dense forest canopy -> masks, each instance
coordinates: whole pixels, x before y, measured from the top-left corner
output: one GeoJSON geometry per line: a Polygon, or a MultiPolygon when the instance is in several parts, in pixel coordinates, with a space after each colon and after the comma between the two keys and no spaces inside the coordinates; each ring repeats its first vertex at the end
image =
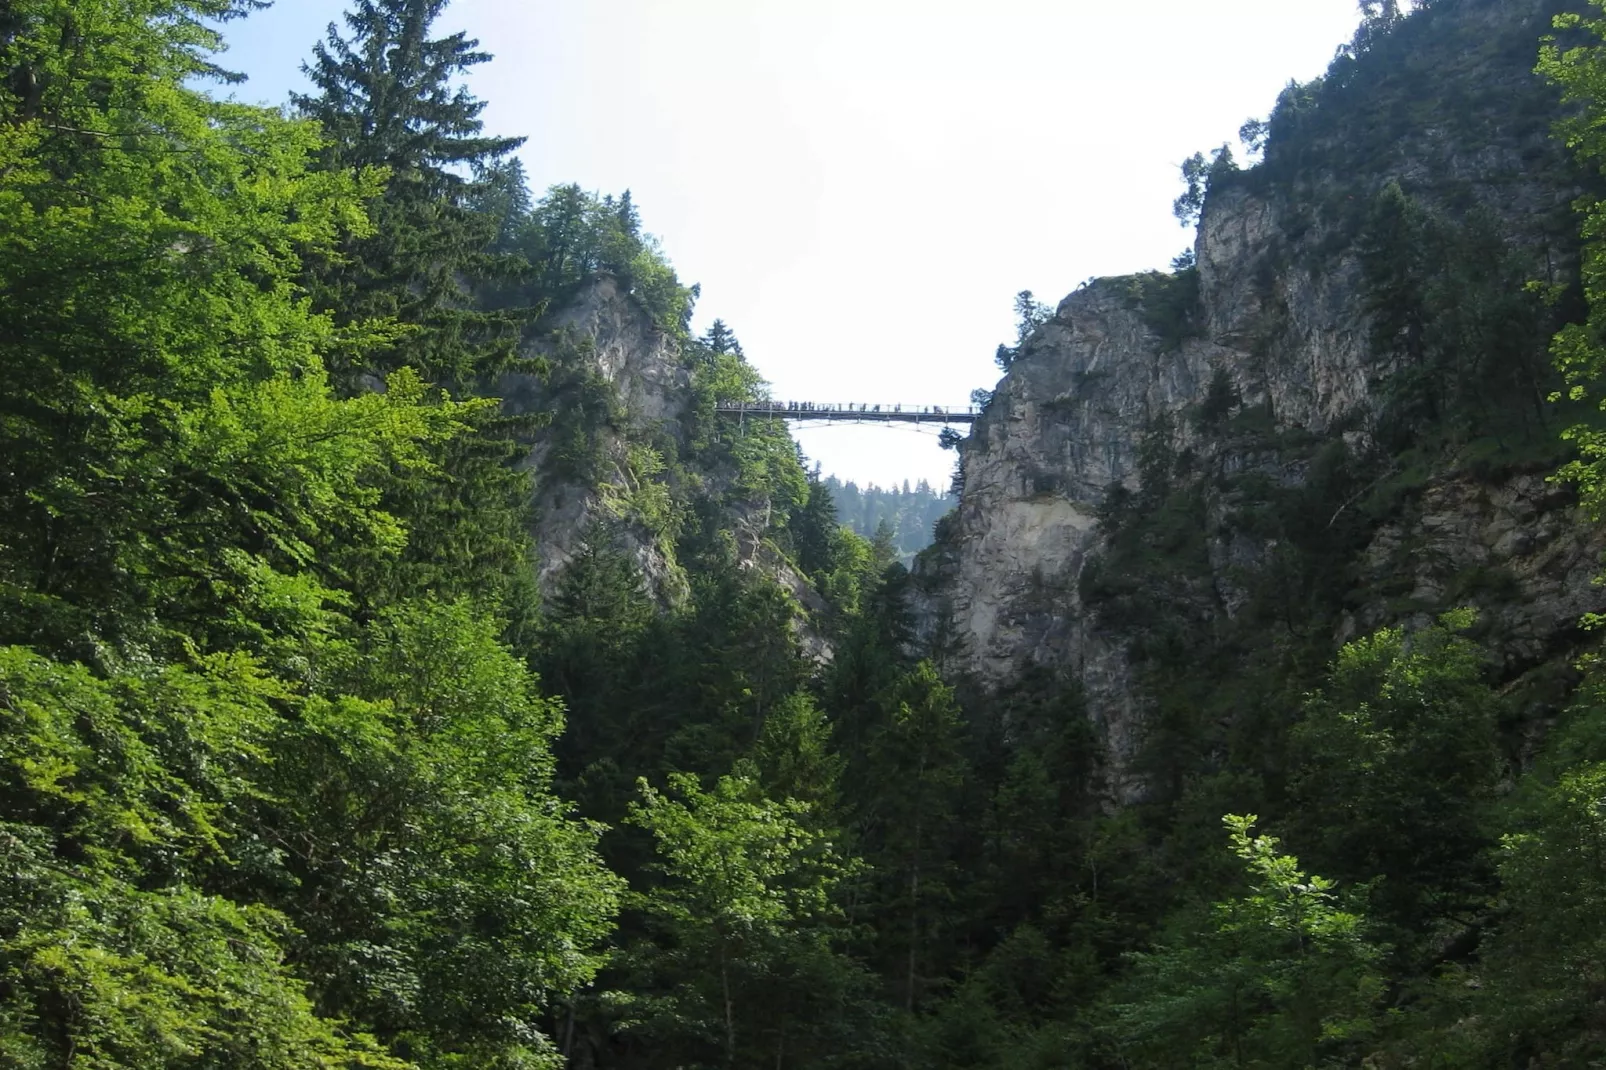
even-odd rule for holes
{"type": "Polygon", "coordinates": [[[933,543],[935,524],[954,507],[956,498],[952,494],[934,491],[926,480],[921,479],[912,487],[907,479],[901,486],[884,489],[873,483],[861,489],[854,481],[843,482],[834,476],[829,476],[823,481],[830,492],[840,522],[862,537],[887,542],[897,560],[907,567],[918,553],[933,543]]]}
{"type": "MultiPolygon", "coordinates": [[[[945,670],[945,636],[918,627],[929,572],[905,567],[954,500],[924,485],[887,491],[811,476],[783,426],[722,423],[716,406],[766,391],[729,324],[692,335],[693,302],[627,193],[529,189],[512,140],[487,136],[462,76],[490,57],[463,36],[435,36],[443,0],[359,0],[308,57],[311,88],[282,111],[220,100],[216,52],[256,0],[13,0],[0,11],[0,1056],[16,1068],[446,1068],[1588,1066],[1606,1059],[1606,681],[1593,648],[1544,678],[1507,672],[1486,619],[1513,584],[1488,575],[1451,594],[1463,604],[1337,641],[1360,550],[1437,472],[1550,474],[1582,503],[1566,522],[1593,533],[1603,521],[1606,213],[1606,19],[1547,4],[1511,19],[1491,0],[1364,4],[1362,26],[1323,80],[1289,87],[1255,137],[1264,161],[1243,171],[1224,153],[1184,169],[1197,212],[1234,185],[1272,191],[1357,265],[1381,404],[1365,451],[1284,426],[1219,382],[1191,412],[1192,455],[1174,451],[1157,421],[1137,487],[1112,487],[1098,517],[1106,549],[1083,573],[1083,602],[1131,651],[1149,719],[1132,794],[1112,797],[1102,731],[1064,667],[1044,664],[999,688],[945,670]],[[1559,122],[1583,221],[1481,210],[1468,189],[1428,190],[1391,176],[1425,123],[1470,145],[1519,143],[1559,122]],[[1304,483],[1223,479],[1238,512],[1280,546],[1231,621],[1189,615],[1208,520],[1203,457],[1300,455],[1304,483]],[[636,317],[656,354],[662,419],[644,419],[599,355],[600,307],[636,317]],[[1536,231],[1574,255],[1537,280],[1520,250],[1536,231]],[[556,518],[579,526],[560,559],[534,536],[556,518]]],[[[1199,331],[1197,265],[1128,281],[1164,345],[1199,331]]],[[[1024,293],[1011,367],[1052,313],[1024,293]]]]}

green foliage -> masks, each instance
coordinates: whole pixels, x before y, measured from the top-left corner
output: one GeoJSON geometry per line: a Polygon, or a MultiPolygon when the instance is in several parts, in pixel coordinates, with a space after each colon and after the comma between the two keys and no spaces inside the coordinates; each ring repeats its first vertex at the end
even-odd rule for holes
{"type": "Polygon", "coordinates": [[[216,656],[198,671],[173,668],[104,680],[11,647],[4,655],[0,691],[5,701],[7,842],[24,880],[8,905],[7,980],[23,1007],[80,1006],[75,1018],[40,1033],[37,1014],[12,1021],[13,1044],[72,1044],[88,1052],[103,1048],[108,1065],[156,1066],[187,1051],[209,1065],[291,1066],[322,1052],[346,1065],[394,1065],[365,1039],[348,1040],[318,1014],[363,1022],[419,1064],[518,1058],[544,1049],[533,1025],[550,997],[587,979],[598,963],[582,950],[607,931],[615,887],[592,853],[596,832],[570,820],[547,792],[558,713],[532,692],[527,672],[494,644],[495,625],[461,607],[419,607],[378,623],[343,670],[345,695],[308,699],[291,722],[276,712],[289,693],[248,658],[216,656]],[[140,1007],[149,1020],[116,1014],[122,1004],[140,1007]],[[297,969],[281,965],[293,947],[297,969]]]}
{"type": "MultiPolygon", "coordinates": [[[[511,246],[530,263],[535,290],[560,305],[583,283],[599,272],[616,274],[662,330],[685,341],[697,290],[682,286],[654,237],[643,232],[629,190],[620,196],[590,194],[573,184],[553,186],[517,229],[511,246]]],[[[740,357],[739,346],[731,352],[740,357]]]]}
{"type": "Polygon", "coordinates": [[[861,488],[851,480],[845,483],[829,475],[824,482],[830,494],[842,523],[864,539],[879,539],[884,525],[890,552],[906,567],[911,565],[915,556],[932,543],[936,523],[953,509],[956,503],[954,495],[937,492],[923,478],[911,487],[907,481],[900,487],[881,488],[873,483],[861,488]]]}
{"type": "Polygon", "coordinates": [[[843,619],[856,616],[862,611],[866,595],[878,585],[882,573],[893,560],[892,548],[879,539],[873,543],[838,522],[836,484],[830,479],[822,482],[813,474],[808,481],[809,493],[807,502],[789,514],[786,532],[799,567],[835,612],[832,623],[840,625],[843,619]]]}
{"type": "Polygon", "coordinates": [[[692,398],[682,422],[690,453],[698,458],[705,469],[726,475],[725,504],[763,508],[770,529],[784,529],[790,516],[810,501],[809,481],[796,446],[782,421],[756,418],[733,427],[715,412],[720,403],[756,401],[768,397],[768,386],[738,350],[719,352],[695,342],[689,347],[693,365],[692,398]]]}
{"type": "Polygon", "coordinates": [[[1606,1053],[1600,1006],[1595,991],[1606,957],[1606,935],[1599,921],[1606,898],[1606,882],[1602,879],[1606,832],[1602,819],[1602,801],[1606,799],[1606,765],[1591,763],[1568,769],[1557,781],[1544,787],[1522,830],[1504,836],[1499,864],[1503,904],[1510,915],[1486,954],[1490,992],[1479,1009],[1492,1019],[1488,1032],[1493,1049],[1502,1053],[1545,1052],[1552,1061],[1582,1063],[1606,1053]]]}
{"type": "Polygon", "coordinates": [[[743,352],[740,343],[727,324],[721,319],[715,319],[703,337],[698,342],[714,355],[732,354],[742,358],[743,352]]]}
{"type": "Polygon", "coordinates": [[[1330,880],[1304,873],[1295,857],[1278,853],[1277,838],[1249,834],[1258,817],[1228,815],[1224,819],[1233,853],[1243,861],[1249,887],[1239,895],[1212,905],[1206,918],[1185,917],[1157,949],[1133,955],[1133,972],[1120,991],[1125,1000],[1111,1005],[1111,1041],[1125,1065],[1149,1067],[1270,1067],[1338,1065],[1346,1052],[1353,1056],[1380,1026],[1384,980],[1378,971],[1379,949],[1366,938],[1362,917],[1341,907],[1330,880]]]}
{"type": "Polygon", "coordinates": [[[1431,211],[1391,182],[1379,193],[1364,224],[1358,243],[1366,284],[1366,309],[1371,317],[1375,383],[1386,407],[1379,420],[1379,436],[1386,447],[1397,451],[1416,441],[1432,442],[1435,432],[1457,446],[1482,433],[1501,441],[1551,435],[1543,403],[1553,381],[1541,340],[1550,328],[1550,316],[1527,282],[1531,266],[1508,246],[1495,219],[1485,212],[1463,213],[1455,220],[1431,211]]]}
{"type": "Polygon", "coordinates": [[[844,1054],[864,1038],[843,1036],[845,1021],[832,1019],[865,983],[857,965],[831,951],[832,923],[842,916],[835,890],[852,871],[824,833],[809,829],[806,803],[766,799],[751,781],[726,775],[705,792],[692,775],[671,774],[670,787],[679,798],[669,797],[640,782],[641,802],[631,804],[630,821],[653,833],[664,881],[637,898],[656,941],[626,951],[632,977],[642,989],[628,998],[625,1029],[648,1037],[656,1050],[728,1066],[757,1065],[777,1058],[807,1067],[844,1054]]]}
{"type": "Polygon", "coordinates": [[[881,918],[870,960],[884,971],[898,1000],[907,1012],[922,1004],[939,982],[950,913],[961,787],[965,768],[961,714],[953,690],[944,684],[929,661],[896,672],[860,715],[865,719],[844,742],[849,762],[848,805],[855,842],[872,867],[856,896],[881,918]]]}
{"type": "Polygon", "coordinates": [[[831,893],[846,871],[820,835],[809,831],[797,819],[807,813],[807,805],[794,801],[783,804],[760,797],[753,802],[754,785],[738,777],[720,777],[712,792],[703,792],[694,776],[675,773],[669,783],[680,799],[669,798],[640,782],[641,802],[631,806],[630,821],[654,833],[669,882],[656,891],[646,908],[675,925],[702,930],[694,939],[729,946],[747,939],[780,933],[787,925],[831,911],[831,893]]]}
{"type": "Polygon", "coordinates": [[[1207,432],[1219,430],[1243,401],[1225,368],[1217,368],[1213,372],[1204,398],[1196,417],[1199,428],[1207,432]]]}
{"type": "Polygon", "coordinates": [[[1545,1065],[1586,1065],[1606,1054],[1598,986],[1606,933],[1600,922],[1603,887],[1601,805],[1606,792],[1602,761],[1602,699],[1597,659],[1593,655],[1584,662],[1588,675],[1576,701],[1555,728],[1534,765],[1502,808],[1503,833],[1497,856],[1498,889],[1474,961],[1446,970],[1430,990],[1406,1054],[1450,1065],[1501,1067],[1523,1062],[1545,1065]]]}
{"type": "Polygon", "coordinates": [[[545,1048],[536,1024],[552,998],[587,981],[600,963],[585,950],[609,931],[617,883],[593,853],[599,830],[572,820],[551,793],[552,741],[563,726],[558,705],[538,695],[530,672],[497,642],[497,623],[464,603],[397,606],[367,627],[346,658],[330,668],[337,693],[311,701],[280,743],[262,832],[286,847],[278,904],[306,936],[300,957],[319,984],[324,1005],[366,1022],[423,1065],[532,1058],[545,1048]]]}
{"type": "MultiPolygon", "coordinates": [[[[298,119],[207,97],[216,26],[251,0],[15,0],[0,17],[0,456],[0,937],[0,1063],[29,1067],[806,1067],[1568,1065],[1600,1058],[1602,736],[1595,682],[1530,773],[1506,773],[1500,747],[1526,755],[1465,616],[1332,646],[1376,602],[1373,534],[1409,513],[1451,454],[1474,476],[1548,451],[1541,338],[1573,308],[1565,265],[1528,289],[1527,233],[1498,198],[1389,162],[1406,124],[1464,93],[1434,129],[1546,168],[1531,140],[1554,103],[1512,81],[1532,46],[1504,22],[1483,41],[1489,0],[1366,9],[1364,25],[1321,82],[1291,88],[1263,128],[1264,163],[1237,173],[1226,152],[1189,161],[1185,217],[1229,176],[1360,258],[1378,389],[1390,400],[1375,458],[1281,424],[1248,375],[1216,373],[1190,429],[1157,417],[1142,436],[1136,486],[1112,488],[1099,512],[1105,545],[1074,593],[1037,580],[1019,628],[1049,650],[1075,625],[1126,647],[1143,731],[1109,752],[1073,677],[1043,665],[996,688],[938,673],[955,641],[909,616],[926,578],[900,566],[947,503],[924,487],[885,493],[811,479],[782,421],[725,419],[717,405],[767,396],[728,324],[689,337],[692,302],[631,201],[558,185],[537,201],[507,139],[486,137],[460,77],[488,58],[462,36],[430,37],[442,0],[362,0],[313,56],[298,119]],[[679,425],[643,427],[563,315],[605,272],[691,376],[679,425]],[[591,529],[537,607],[524,464],[599,501],[591,529]],[[1232,857],[1217,849],[1218,815],[1257,809],[1332,881],[1309,875],[1249,818],[1228,818],[1232,857]]],[[[1182,259],[1122,285],[1164,349],[1196,330],[1199,273],[1182,259]]],[[[1566,45],[1541,60],[1581,110],[1570,136],[1593,167],[1597,48],[1566,45]]],[[[1577,406],[1594,403],[1596,332],[1587,324],[1556,343],[1577,406]]],[[[1462,568],[1446,598],[1509,599],[1511,573],[1462,568]]],[[[1007,369],[1052,311],[1022,291],[1007,369]]],[[[1590,423],[1572,477],[1597,509],[1590,423]]],[[[1548,215],[1530,230],[1569,256],[1548,215]]],[[[1570,43],[1602,29],[1589,19],[1563,24],[1570,43]]],[[[1057,496],[1060,477],[1043,470],[1029,490],[1057,496]]]]}
{"type": "Polygon", "coordinates": [[[373,354],[346,373],[355,378],[372,367],[415,367],[428,380],[460,391],[508,366],[519,338],[520,315],[472,308],[469,280],[492,280],[510,269],[487,256],[499,225],[494,217],[476,210],[485,182],[464,178],[464,171],[483,171],[522,143],[522,139],[485,137],[479,116],[485,105],[450,80],[490,58],[460,33],[435,40],[428,35],[446,0],[357,0],[344,17],[350,36],[344,38],[333,24],[305,69],[316,92],[293,97],[298,113],[319,123],[325,138],[322,167],[329,172],[385,175],[384,192],[368,204],[374,228],[343,243],[336,253],[312,261],[308,278],[314,300],[345,325],[392,319],[408,326],[387,352],[373,354]]]}
{"type": "Polygon", "coordinates": [[[1197,267],[1189,266],[1170,274],[1150,272],[1121,279],[1127,299],[1140,310],[1145,323],[1160,341],[1162,351],[1174,350],[1195,333],[1199,301],[1199,279],[1197,267]]]}
{"type": "Polygon", "coordinates": [[[836,806],[844,761],[834,750],[832,727],[828,718],[808,692],[800,691],[785,698],[769,712],[753,753],[763,787],[768,797],[801,801],[817,812],[832,812],[836,806]]]}
{"type": "Polygon", "coordinates": [[[343,402],[332,397],[322,364],[334,353],[360,353],[378,334],[341,333],[299,300],[290,282],[303,249],[325,247],[344,230],[365,228],[358,201],[373,188],[366,179],[306,173],[315,132],[260,110],[218,104],[176,84],[194,70],[189,34],[175,44],[145,20],[81,11],[104,21],[100,32],[77,38],[57,23],[75,16],[53,4],[22,14],[29,31],[8,41],[6,62],[49,87],[35,99],[16,101],[3,137],[0,194],[7,215],[3,363],[18,389],[8,393],[0,428],[10,465],[0,491],[8,521],[0,555],[6,635],[53,648],[96,641],[151,644],[194,626],[220,641],[251,642],[277,616],[314,632],[340,557],[395,555],[402,529],[377,503],[372,484],[388,468],[427,469],[430,450],[456,432],[475,407],[440,404],[406,373],[394,378],[390,392],[343,402]],[[235,592],[233,620],[198,622],[218,587],[235,592]],[[148,74],[131,79],[122,48],[133,49],[148,74]],[[175,151],[152,151],[158,136],[178,142],[175,151]],[[57,55],[53,41],[69,42],[69,55],[57,55]]]}
{"type": "Polygon", "coordinates": [[[282,961],[287,926],[274,912],[183,889],[152,893],[105,873],[64,873],[45,845],[29,842],[28,829],[8,826],[0,834],[11,889],[0,903],[0,920],[9,935],[0,951],[0,976],[7,1002],[0,1014],[0,1059],[19,1068],[72,1065],[109,1068],[190,1067],[295,1068],[317,1066],[402,1070],[410,1064],[390,1057],[370,1038],[316,1015],[300,981],[282,961]]]}
{"type": "MultiPolygon", "coordinates": [[[[1291,82],[1279,96],[1264,132],[1264,162],[1242,177],[1264,189],[1273,183],[1301,193],[1305,210],[1333,222],[1348,214],[1349,183],[1360,179],[1373,193],[1412,160],[1442,174],[1453,146],[1478,146],[1480,150],[1513,154],[1528,173],[1565,171],[1564,153],[1545,143],[1558,112],[1555,91],[1532,76],[1536,43],[1557,11],[1582,6],[1569,0],[1552,0],[1514,7],[1481,0],[1413,4],[1410,11],[1386,14],[1375,4],[1350,43],[1339,50],[1323,76],[1306,83],[1291,82]]],[[[1564,210],[1545,222],[1571,231],[1574,222],[1564,210]]],[[[1548,216],[1551,206],[1524,206],[1548,216]]]]}
{"type": "Polygon", "coordinates": [[[1036,300],[1031,290],[1022,290],[1015,296],[1014,307],[1016,322],[1016,338],[1013,346],[1000,344],[995,355],[995,362],[1001,371],[1007,372],[1027,340],[1037,329],[1052,318],[1055,309],[1036,300]]]}
{"type": "Polygon", "coordinates": [[[666,466],[663,456],[648,445],[633,445],[627,449],[625,461],[618,471],[619,482],[603,485],[603,504],[612,515],[640,526],[658,539],[672,542],[679,524],[679,511],[666,484],[654,478],[665,472],[666,466]]]}
{"type": "MultiPolygon", "coordinates": [[[[1582,164],[1598,170],[1606,159],[1606,144],[1596,119],[1606,98],[1606,49],[1598,41],[1606,35],[1606,19],[1569,13],[1556,16],[1557,30],[1586,32],[1588,43],[1565,47],[1552,37],[1541,51],[1539,73],[1561,86],[1565,101],[1583,108],[1560,123],[1557,130],[1582,164]]],[[[1606,350],[1601,343],[1601,319],[1606,303],[1606,200],[1591,195],[1579,203],[1584,214],[1582,284],[1590,315],[1585,322],[1566,326],[1555,336],[1551,352],[1564,378],[1567,399],[1601,409],[1606,402],[1598,397],[1598,384],[1606,370],[1606,350]]],[[[1562,436],[1576,445],[1579,456],[1561,469],[1557,476],[1576,485],[1585,508],[1598,520],[1606,500],[1606,436],[1595,421],[1582,421],[1566,429],[1562,436]]]]}
{"type": "MultiPolygon", "coordinates": [[[[365,205],[373,226],[304,258],[303,280],[316,307],[328,311],[336,324],[358,328],[390,322],[385,342],[350,361],[329,361],[337,385],[348,393],[375,388],[375,373],[404,367],[459,396],[482,390],[508,371],[540,368],[518,354],[526,326],[540,310],[541,295],[515,302],[481,301],[480,294],[507,290],[526,269],[499,247],[526,195],[506,157],[523,139],[486,137],[479,117],[485,105],[452,81],[490,58],[460,33],[432,40],[430,32],[446,0],[359,0],[345,16],[346,37],[333,25],[306,68],[314,92],[292,97],[297,113],[317,121],[324,135],[318,162],[323,173],[385,179],[365,205]]],[[[416,589],[431,589],[444,596],[509,598],[529,560],[526,511],[531,494],[529,477],[514,467],[528,422],[502,417],[493,403],[479,410],[467,430],[430,454],[439,471],[426,480],[398,472],[380,483],[384,503],[409,526],[411,536],[398,559],[381,568],[371,564],[354,580],[370,607],[384,606],[416,589]]]]}
{"type": "Polygon", "coordinates": [[[1186,188],[1173,204],[1173,213],[1184,228],[1198,224],[1212,183],[1219,184],[1224,177],[1239,170],[1229,146],[1225,144],[1213,151],[1208,159],[1201,153],[1196,153],[1181,164],[1181,176],[1186,188]]]}
{"type": "Polygon", "coordinates": [[[0,776],[6,813],[0,844],[11,877],[0,897],[0,975],[7,1011],[0,1015],[0,1048],[15,1065],[293,1067],[317,1060],[340,1066],[398,1066],[370,1042],[317,1014],[304,981],[282,962],[290,927],[276,911],[199,891],[194,885],[234,864],[245,850],[241,814],[262,794],[259,779],[279,723],[274,706],[284,689],[248,657],[219,655],[190,670],[175,666],[103,678],[16,647],[0,648],[0,776]]]}
{"type": "Polygon", "coordinates": [[[598,830],[573,820],[549,790],[559,712],[497,637],[495,616],[444,596],[466,588],[500,594],[510,532],[465,506],[503,462],[465,469],[454,450],[472,448],[495,402],[449,400],[404,366],[346,398],[334,388],[356,368],[386,364],[409,329],[352,309],[316,311],[296,283],[308,262],[332,262],[339,244],[379,236],[362,207],[381,193],[374,170],[308,170],[320,146],[315,128],[271,111],[215,102],[192,86],[217,38],[200,20],[236,10],[226,4],[35,4],[10,9],[0,59],[11,75],[0,98],[0,199],[9,222],[0,364],[19,385],[0,409],[6,471],[0,479],[0,636],[30,644],[0,654],[0,798],[11,881],[0,908],[4,1051],[23,1066],[531,1066],[549,1060],[540,1028],[552,1002],[592,976],[594,944],[609,928],[617,886],[594,852],[598,830]],[[447,544],[461,549],[454,562],[423,572],[396,566],[447,544]]]}
{"type": "Polygon", "coordinates": [[[1472,626],[1476,615],[1465,609],[1444,615],[1439,626],[1409,633],[1389,628],[1344,646],[1324,688],[1308,700],[1302,722],[1294,731],[1293,822],[1308,853],[1339,878],[1355,882],[1380,879],[1371,896],[1379,917],[1407,932],[1421,934],[1476,909],[1489,889],[1487,813],[1501,771],[1495,733],[1495,695],[1483,680],[1484,654],[1476,645],[1454,633],[1472,626]]]}

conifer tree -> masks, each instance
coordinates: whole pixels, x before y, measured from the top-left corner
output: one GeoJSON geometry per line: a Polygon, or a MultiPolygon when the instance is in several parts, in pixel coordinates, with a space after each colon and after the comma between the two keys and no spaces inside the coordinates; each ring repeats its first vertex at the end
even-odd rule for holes
{"type": "Polygon", "coordinates": [[[345,17],[349,37],[332,24],[305,70],[317,92],[292,96],[299,113],[320,123],[327,139],[323,164],[329,171],[376,170],[389,175],[384,194],[369,207],[376,228],[370,236],[346,242],[338,256],[311,265],[311,283],[316,300],[347,323],[391,316],[414,329],[398,337],[385,363],[416,366],[428,379],[459,390],[508,365],[518,341],[521,315],[476,310],[471,287],[504,277],[512,266],[487,254],[502,228],[506,213],[483,211],[485,196],[508,183],[498,165],[523,139],[485,136],[480,115],[486,105],[453,80],[490,57],[462,33],[433,39],[428,35],[446,0],[358,0],[345,17]]]}
{"type": "Polygon", "coordinates": [[[700,341],[708,349],[716,354],[732,353],[739,357],[743,355],[742,347],[735,334],[722,319],[715,319],[700,341]]]}
{"type": "MultiPolygon", "coordinates": [[[[305,70],[317,92],[292,97],[300,113],[321,123],[326,139],[321,162],[326,171],[385,175],[384,192],[368,204],[373,231],[345,241],[333,256],[308,260],[307,284],[316,305],[331,311],[338,325],[393,321],[391,344],[358,364],[331,368],[346,390],[361,390],[372,374],[406,366],[456,395],[485,392],[500,373],[522,367],[515,357],[524,327],[535,315],[513,295],[520,260],[494,251],[529,201],[508,155],[523,139],[484,136],[480,115],[485,105],[455,81],[463,72],[491,58],[461,33],[433,39],[429,33],[446,0],[358,0],[345,17],[347,36],[332,25],[305,70]]],[[[504,601],[518,590],[530,557],[525,518],[530,498],[529,479],[511,468],[528,422],[480,410],[473,432],[443,448],[433,479],[394,478],[384,499],[411,529],[406,555],[384,568],[354,573],[355,584],[372,604],[385,605],[417,587],[504,601]]]]}

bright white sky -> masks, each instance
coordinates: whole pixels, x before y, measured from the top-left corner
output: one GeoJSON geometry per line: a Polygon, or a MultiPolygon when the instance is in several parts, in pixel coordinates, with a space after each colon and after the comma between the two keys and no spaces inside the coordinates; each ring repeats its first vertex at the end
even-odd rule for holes
{"type": "MultiPolygon", "coordinates": [[[[442,33],[465,29],[497,57],[470,77],[491,133],[529,136],[521,154],[536,188],[569,181],[603,193],[631,189],[648,230],[660,236],[683,281],[703,285],[696,328],[723,317],[782,399],[957,404],[999,378],[991,357],[998,343],[1012,339],[1012,300],[1023,288],[1052,305],[1087,277],[1163,267],[1192,240],[1169,213],[1183,158],[1231,139],[1245,118],[1266,115],[1282,85],[1318,75],[1358,21],[1355,0],[1057,0],[457,0],[437,26],[442,33]]],[[[796,436],[827,473],[863,482],[946,481],[953,464],[929,428],[805,424],[796,436]]],[[[298,67],[342,5],[336,0],[278,0],[273,8],[230,26],[227,64],[252,76],[240,98],[277,103],[302,82],[298,67]]]]}

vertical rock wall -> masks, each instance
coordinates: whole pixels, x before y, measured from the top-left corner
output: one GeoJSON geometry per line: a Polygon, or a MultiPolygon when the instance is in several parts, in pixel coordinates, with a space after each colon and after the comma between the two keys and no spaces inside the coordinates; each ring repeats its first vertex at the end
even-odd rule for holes
{"type": "MultiPolygon", "coordinates": [[[[1416,24],[1410,62],[1437,73],[1444,123],[1430,110],[1352,169],[1340,165],[1383,90],[1368,95],[1364,56],[1352,90],[1324,137],[1287,138],[1256,172],[1225,176],[1208,196],[1196,239],[1197,297],[1184,332],[1156,318],[1155,290],[1184,282],[1155,276],[1097,280],[1067,297],[1024,345],[962,449],[962,496],[946,542],[920,565],[924,591],[915,607],[923,635],[943,636],[949,670],[995,688],[1039,665],[1062,669],[1080,680],[1106,740],[1115,794],[1129,791],[1124,772],[1143,736],[1145,696],[1127,656],[1127,642],[1084,606],[1083,572],[1104,550],[1098,515],[1111,485],[1137,491],[1146,436],[1161,435],[1173,452],[1198,452],[1198,469],[1221,476],[1253,467],[1274,483],[1296,487],[1306,476],[1304,460],[1241,452],[1201,439],[1196,419],[1214,377],[1229,384],[1243,409],[1259,408],[1282,430],[1342,443],[1352,454],[1376,453],[1371,436],[1387,371],[1374,355],[1373,326],[1353,205],[1366,205],[1391,180],[1451,219],[1484,212],[1539,278],[1554,281],[1572,271],[1570,202],[1579,190],[1563,150],[1548,139],[1548,121],[1517,121],[1552,99],[1529,73],[1539,31],[1554,4],[1466,2],[1437,5],[1416,24]],[[1464,40],[1487,40],[1486,54],[1468,63],[1464,40]]],[[[1455,602],[1463,576],[1487,573],[1504,586],[1494,611],[1509,675],[1566,655],[1579,613],[1606,607],[1600,589],[1589,583],[1603,547],[1573,516],[1571,497],[1531,471],[1474,476],[1447,459],[1432,472],[1410,510],[1378,526],[1357,565],[1353,601],[1331,641],[1455,602]]],[[[1263,537],[1237,528],[1220,495],[1209,510],[1210,597],[1187,611],[1229,617],[1237,610],[1234,575],[1257,566],[1269,549],[1263,537]]]]}

